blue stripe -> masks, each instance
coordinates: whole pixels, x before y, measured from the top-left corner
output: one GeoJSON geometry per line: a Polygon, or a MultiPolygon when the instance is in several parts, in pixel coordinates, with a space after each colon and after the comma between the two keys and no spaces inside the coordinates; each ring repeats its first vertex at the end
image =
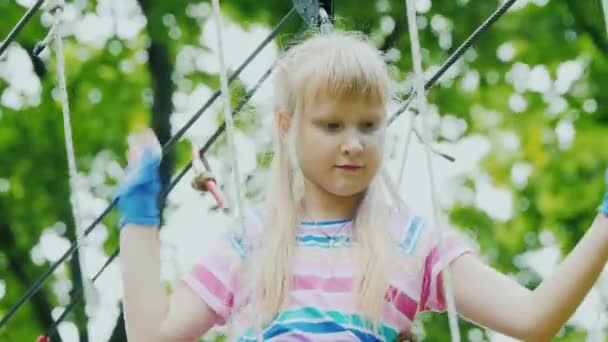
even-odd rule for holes
{"type": "Polygon", "coordinates": [[[408,228],[406,237],[403,242],[403,246],[406,250],[406,254],[411,254],[415,249],[417,245],[420,238],[423,226],[422,219],[416,215],[412,219],[408,228]]]}
{"type": "Polygon", "coordinates": [[[351,247],[351,246],[350,242],[342,243],[340,243],[331,247],[329,243],[322,244],[314,242],[310,242],[306,243],[299,243],[296,245],[303,247],[311,248],[332,249],[347,248],[351,247]]]}
{"type": "Polygon", "coordinates": [[[324,243],[328,243],[332,240],[333,240],[337,243],[343,243],[346,239],[346,241],[350,240],[348,236],[346,235],[338,236],[332,239],[325,236],[305,235],[303,236],[298,236],[297,239],[298,242],[304,242],[302,243],[311,242],[324,243]]]}
{"type": "Polygon", "coordinates": [[[265,340],[292,332],[302,332],[316,334],[326,334],[342,332],[349,332],[353,334],[361,341],[368,342],[366,341],[382,342],[379,338],[372,334],[355,329],[350,328],[346,328],[339,324],[334,322],[322,322],[318,323],[298,322],[296,323],[275,325],[264,333],[264,340],[265,340]]]}
{"type": "Polygon", "coordinates": [[[316,222],[310,221],[303,221],[302,220],[301,225],[308,226],[314,226],[312,227],[319,226],[329,226],[334,225],[347,223],[353,221],[349,219],[345,219],[343,220],[323,221],[316,222]]]}
{"type": "Polygon", "coordinates": [[[237,235],[231,235],[229,238],[232,246],[235,251],[239,256],[242,260],[243,260],[245,256],[245,249],[244,242],[241,238],[236,236],[237,235]]]}

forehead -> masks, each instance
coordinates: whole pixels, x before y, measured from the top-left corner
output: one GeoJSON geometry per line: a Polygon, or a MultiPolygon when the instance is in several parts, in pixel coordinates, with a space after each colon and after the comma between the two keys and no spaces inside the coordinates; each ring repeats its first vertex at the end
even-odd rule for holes
{"type": "Polygon", "coordinates": [[[308,98],[303,107],[303,115],[312,118],[334,118],[338,117],[343,119],[352,118],[371,118],[380,119],[384,118],[386,114],[385,105],[383,101],[376,99],[358,96],[336,96],[329,94],[318,94],[317,96],[308,98]]]}

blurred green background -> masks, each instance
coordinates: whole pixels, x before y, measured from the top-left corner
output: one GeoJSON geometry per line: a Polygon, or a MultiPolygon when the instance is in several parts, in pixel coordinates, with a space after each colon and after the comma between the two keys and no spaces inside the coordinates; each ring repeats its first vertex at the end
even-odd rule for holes
{"type": "MultiPolygon", "coordinates": [[[[608,93],[608,41],[600,0],[521,0],[476,43],[429,94],[439,146],[453,152],[460,142],[473,141],[480,158],[473,167],[448,178],[451,200],[443,204],[449,223],[473,237],[479,244],[482,256],[494,267],[508,274],[533,289],[555,264],[547,261],[535,267],[529,256],[553,260],[568,252],[585,232],[605,191],[604,173],[608,164],[608,93]],[[481,194],[489,188],[508,205],[488,208],[481,194]]],[[[122,171],[127,134],[149,124],[164,143],[219,86],[211,6],[209,1],[77,0],[67,2],[64,44],[73,133],[79,174],[76,200],[82,203],[85,222],[89,222],[109,204],[122,171]]],[[[54,56],[48,48],[39,60],[31,56],[32,47],[45,36],[51,19],[48,14],[37,15],[0,60],[0,317],[75,238],[60,102],[58,98],[54,56]]],[[[399,99],[405,97],[411,81],[412,64],[404,1],[388,0],[360,1],[334,0],[337,27],[365,32],[386,55],[399,99]]],[[[503,2],[493,0],[417,0],[424,69],[434,71],[453,50],[503,2]]],[[[81,287],[81,266],[74,257],[56,272],[0,333],[0,341],[33,341],[66,306],[74,289],[81,287]]],[[[241,0],[222,3],[226,24],[225,35],[229,65],[234,69],[293,6],[290,1],[241,0]]],[[[64,341],[126,341],[120,308],[116,298],[107,310],[98,310],[105,301],[97,292],[117,284],[101,281],[87,297],[87,307],[80,304],[60,330],[64,341]]],[[[242,143],[255,146],[254,167],[246,177],[247,195],[254,201],[259,191],[258,176],[268,164],[266,140],[260,138],[270,98],[249,105],[237,122],[242,143]]],[[[582,341],[592,328],[606,325],[602,279],[594,291],[595,305],[565,326],[556,341],[582,341]],[[596,324],[594,309],[604,312],[596,324]]],[[[90,277],[117,245],[116,212],[112,212],[86,245],[97,246],[90,254],[85,277],[90,277]]],[[[255,64],[253,73],[233,83],[233,105],[304,23],[296,16],[273,44],[265,65],[255,64]]],[[[429,341],[449,341],[446,316],[426,313],[420,320],[420,336],[429,341]]],[[[0,35],[5,36],[33,1],[4,1],[0,1],[0,35]]],[[[165,182],[189,160],[189,144],[182,142],[163,161],[162,175],[165,182]]],[[[498,336],[462,319],[459,324],[464,341],[502,340],[498,336]]],[[[214,106],[206,115],[213,118],[194,128],[191,137],[202,142],[221,120],[220,106],[214,106]]],[[[226,162],[223,140],[209,153],[220,167],[226,162]]],[[[391,159],[399,160],[403,145],[396,144],[391,159]]],[[[171,215],[176,206],[167,205],[166,216],[171,215]]],[[[461,149],[454,157],[467,159],[461,149]]],[[[208,205],[209,215],[218,214],[208,205]]],[[[401,134],[392,131],[396,142],[401,134]]]]}

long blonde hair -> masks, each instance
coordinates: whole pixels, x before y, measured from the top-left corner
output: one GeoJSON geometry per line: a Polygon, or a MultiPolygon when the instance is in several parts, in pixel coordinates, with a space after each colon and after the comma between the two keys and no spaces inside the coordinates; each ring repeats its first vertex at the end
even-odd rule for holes
{"type": "MultiPolygon", "coordinates": [[[[254,326],[259,329],[270,322],[279,312],[292,286],[294,252],[296,247],[297,228],[301,218],[300,209],[302,174],[294,155],[295,141],[299,116],[307,102],[322,94],[338,96],[362,96],[387,105],[390,98],[390,82],[382,55],[364,36],[354,33],[334,33],[314,36],[288,50],[279,62],[275,76],[275,113],[286,113],[291,117],[288,133],[282,137],[280,127],[275,124],[275,152],[269,176],[270,181],[266,196],[266,219],[262,242],[252,256],[248,268],[253,271],[251,282],[252,291],[248,303],[255,306],[254,326]]],[[[381,168],[363,194],[353,221],[353,251],[360,268],[353,287],[361,311],[376,329],[381,321],[382,310],[388,288],[393,254],[393,240],[389,230],[389,208],[405,209],[388,176],[381,168]]]]}

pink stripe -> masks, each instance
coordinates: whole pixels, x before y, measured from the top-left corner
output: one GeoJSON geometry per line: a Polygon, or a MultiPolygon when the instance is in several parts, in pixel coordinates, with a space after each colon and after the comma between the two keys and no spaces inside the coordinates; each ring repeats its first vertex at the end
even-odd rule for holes
{"type": "Polygon", "coordinates": [[[397,288],[390,286],[385,297],[387,301],[392,302],[397,309],[410,320],[413,320],[416,314],[417,308],[417,302],[397,288]]]}
{"type": "Polygon", "coordinates": [[[420,307],[424,310],[428,310],[427,304],[429,300],[429,296],[431,295],[431,287],[433,282],[431,278],[431,271],[435,262],[439,255],[439,251],[438,248],[433,248],[427,257],[425,261],[425,265],[422,286],[422,292],[420,300],[420,307]]]}
{"type": "Polygon", "coordinates": [[[234,298],[233,294],[227,286],[223,283],[211,272],[203,265],[198,264],[194,268],[193,273],[198,280],[208,288],[211,293],[216,297],[225,305],[232,308],[234,298]]]}
{"type": "Polygon", "coordinates": [[[441,252],[438,245],[434,246],[427,258],[425,265],[423,288],[421,299],[421,307],[426,310],[446,311],[446,306],[445,299],[443,293],[443,286],[442,282],[441,271],[448,266],[459,257],[465,254],[473,252],[467,245],[463,244],[456,240],[444,240],[441,252]]]}
{"type": "Polygon", "coordinates": [[[337,256],[335,257],[331,257],[332,262],[330,267],[328,267],[328,256],[314,259],[297,256],[294,261],[294,269],[297,275],[307,275],[311,274],[318,275],[330,274],[336,277],[352,277],[356,270],[351,259],[337,256]]]}
{"type": "Polygon", "coordinates": [[[353,258],[353,254],[352,250],[344,249],[323,249],[321,250],[312,248],[304,247],[296,247],[296,260],[303,259],[305,260],[322,261],[326,262],[324,268],[328,267],[327,266],[327,261],[330,257],[332,261],[336,260],[341,261],[347,260],[351,261],[353,258]]]}
{"type": "Polygon", "coordinates": [[[226,249],[222,251],[217,250],[208,255],[206,259],[200,264],[207,268],[208,272],[212,273],[217,277],[219,281],[225,284],[233,284],[239,275],[234,272],[235,266],[241,263],[241,259],[234,251],[232,246],[222,246],[226,249]]]}
{"type": "Polygon", "coordinates": [[[226,322],[230,309],[222,304],[216,297],[209,292],[207,288],[198,281],[192,274],[187,274],[182,277],[182,282],[187,286],[195,293],[215,312],[216,316],[216,323],[222,325],[226,322]]]}
{"type": "Polygon", "coordinates": [[[351,312],[355,311],[355,308],[351,292],[335,293],[330,294],[321,292],[303,290],[305,291],[292,291],[290,294],[290,299],[288,302],[288,308],[296,308],[312,306],[321,310],[337,310],[345,312],[351,312]]]}
{"type": "Polygon", "coordinates": [[[395,305],[388,303],[384,305],[383,312],[383,322],[393,327],[398,331],[402,331],[408,329],[411,325],[413,320],[409,317],[404,315],[401,311],[399,311],[395,305]]]}
{"type": "Polygon", "coordinates": [[[334,277],[324,278],[312,275],[294,275],[294,281],[293,286],[294,290],[318,290],[330,293],[341,292],[350,292],[352,288],[352,283],[353,281],[352,277],[334,277]]]}
{"type": "Polygon", "coordinates": [[[395,285],[398,284],[397,288],[401,289],[404,293],[412,298],[420,298],[420,289],[422,277],[423,276],[422,272],[422,268],[420,271],[414,274],[414,273],[402,270],[396,273],[391,276],[391,284],[395,285]]]}

